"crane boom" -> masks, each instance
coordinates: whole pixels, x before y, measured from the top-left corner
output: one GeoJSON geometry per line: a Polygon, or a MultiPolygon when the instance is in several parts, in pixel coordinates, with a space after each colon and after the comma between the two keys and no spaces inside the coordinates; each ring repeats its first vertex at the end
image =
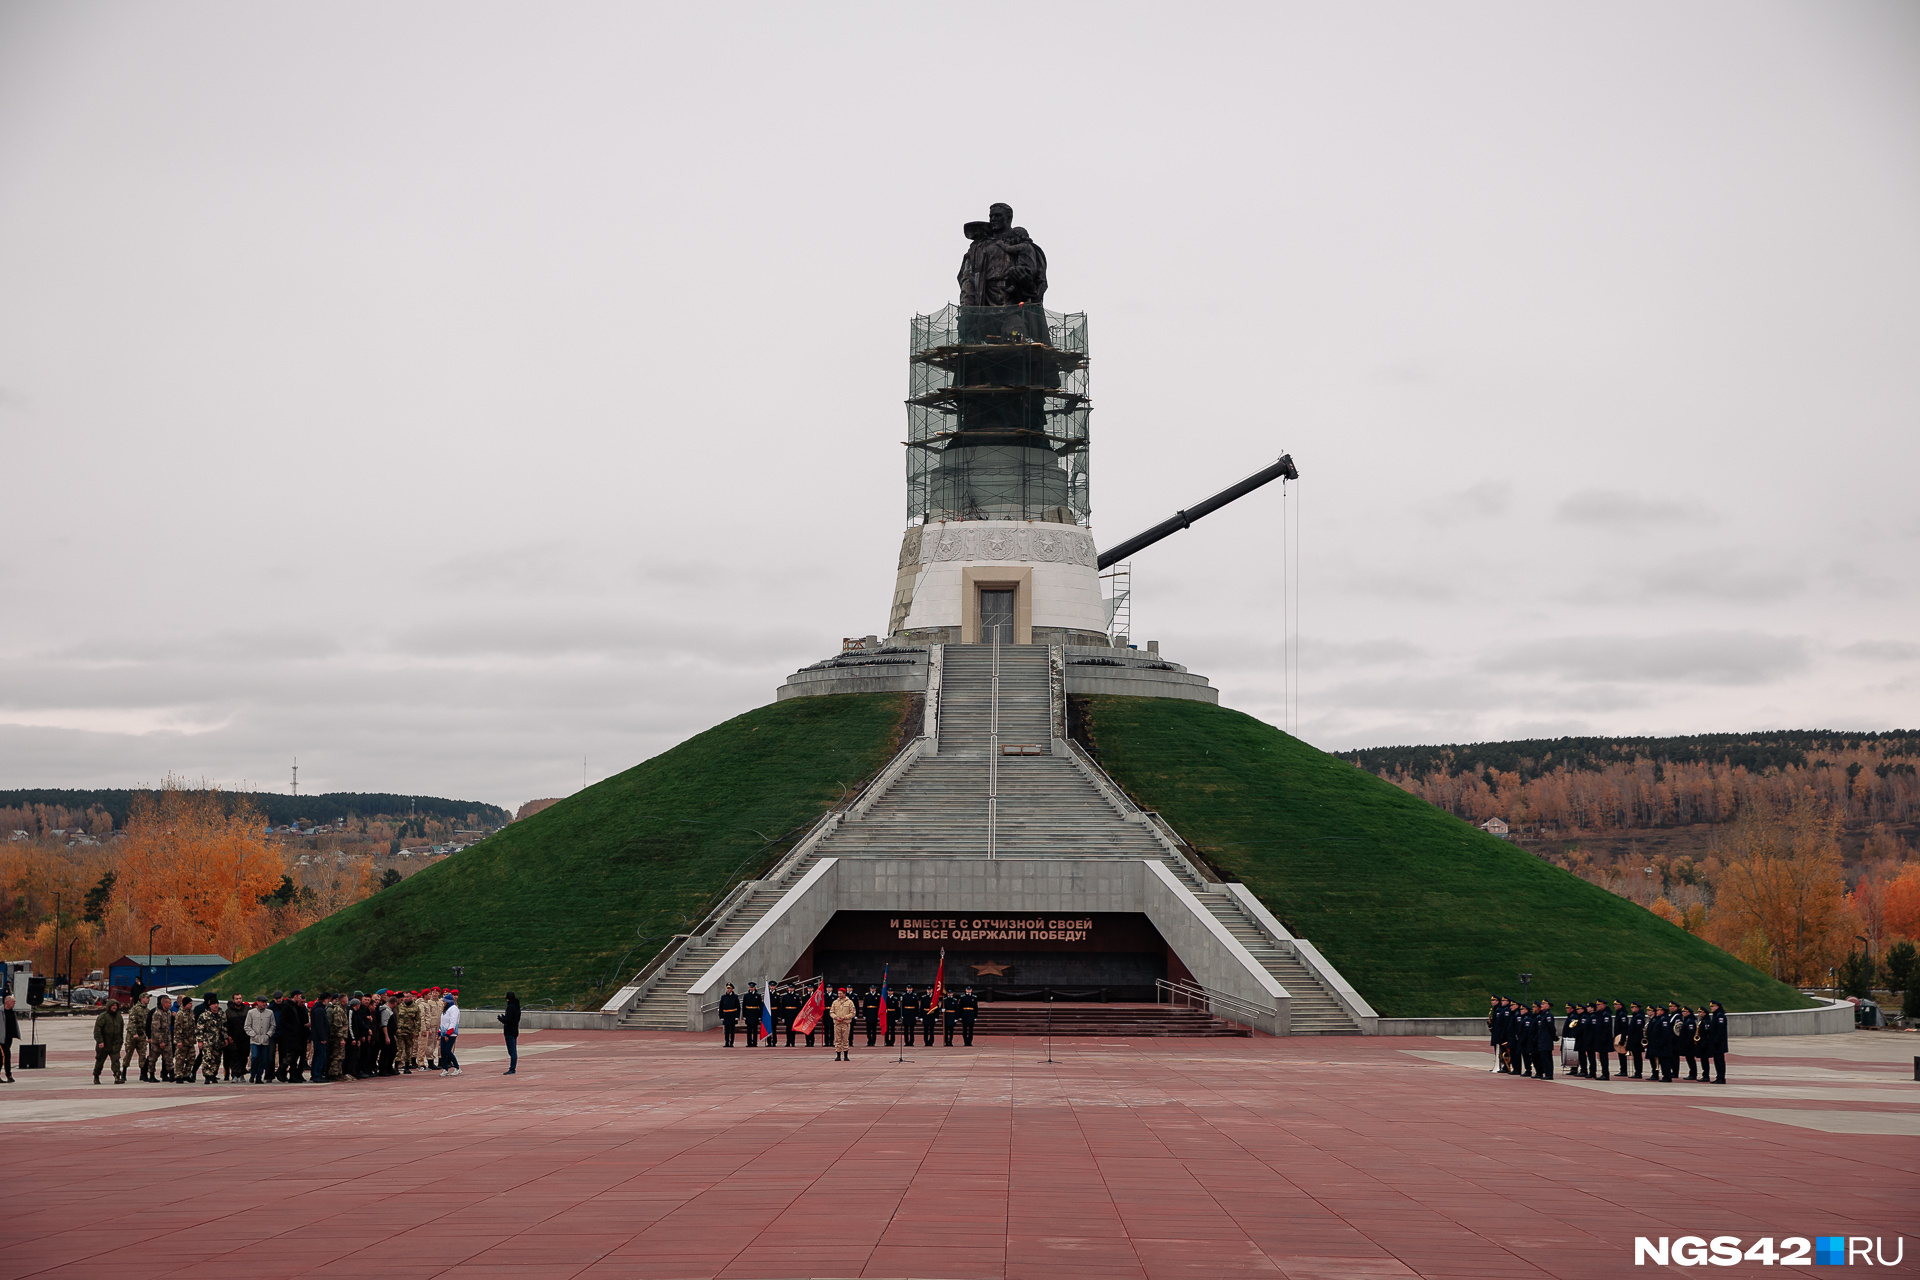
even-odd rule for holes
{"type": "Polygon", "coordinates": [[[1098,558],[1098,568],[1103,570],[1178,531],[1190,527],[1193,522],[1278,478],[1297,479],[1299,474],[1290,455],[1282,455],[1276,462],[1164,521],[1102,553],[1098,558]]]}

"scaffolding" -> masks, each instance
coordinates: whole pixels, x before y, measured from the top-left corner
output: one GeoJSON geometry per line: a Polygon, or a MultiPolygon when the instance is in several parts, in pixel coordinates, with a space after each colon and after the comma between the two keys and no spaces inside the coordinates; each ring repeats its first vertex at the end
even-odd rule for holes
{"type": "Polygon", "coordinates": [[[1130,561],[1113,566],[1099,575],[1107,624],[1106,629],[1110,645],[1124,646],[1133,633],[1131,625],[1131,576],[1130,561]]]}
{"type": "Polygon", "coordinates": [[[1010,520],[1086,525],[1089,519],[1087,325],[1084,313],[1064,314],[1027,306],[963,307],[951,305],[911,321],[908,463],[908,526],[943,520],[1010,520]]]}

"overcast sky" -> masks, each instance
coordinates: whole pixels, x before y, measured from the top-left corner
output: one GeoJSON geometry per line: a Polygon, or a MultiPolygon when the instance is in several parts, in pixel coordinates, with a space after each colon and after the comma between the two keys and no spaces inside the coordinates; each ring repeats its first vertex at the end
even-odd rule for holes
{"type": "MultiPolygon", "coordinates": [[[[962,224],[1004,199],[1050,257],[1052,306],[1091,317],[1094,534],[1109,545],[1290,450],[1301,468],[1300,735],[1323,748],[1543,735],[1920,726],[1920,7],[1910,3],[1483,5],[142,5],[6,1],[0,28],[0,786],[128,786],[177,773],[282,789],[297,755],[303,788],[432,793],[516,805],[595,781],[770,698],[785,674],[885,625],[901,527],[908,317],[953,300],[962,224]]],[[[1271,488],[1136,557],[1135,635],[1215,681],[1226,705],[1281,720],[1279,493],[1271,488]]]]}

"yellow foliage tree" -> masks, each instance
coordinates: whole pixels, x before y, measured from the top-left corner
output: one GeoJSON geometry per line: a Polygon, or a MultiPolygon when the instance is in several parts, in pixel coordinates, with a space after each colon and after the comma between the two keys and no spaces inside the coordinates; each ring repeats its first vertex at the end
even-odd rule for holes
{"type": "Polygon", "coordinates": [[[1774,816],[1749,808],[1736,821],[1718,853],[1725,865],[1715,884],[1716,898],[1710,928],[1718,944],[1736,955],[1747,949],[1748,935],[1758,933],[1769,949],[1773,975],[1795,985],[1813,982],[1844,955],[1853,920],[1841,862],[1839,813],[1810,789],[1803,789],[1786,812],[1774,816]]]}
{"type": "Polygon", "coordinates": [[[128,917],[160,927],[155,946],[176,954],[216,952],[235,960],[264,944],[273,927],[260,898],[278,888],[287,870],[285,856],[266,839],[264,817],[244,796],[235,797],[209,786],[191,788],[170,775],[158,791],[134,796],[120,851],[120,880],[114,897],[124,900],[128,917]]]}

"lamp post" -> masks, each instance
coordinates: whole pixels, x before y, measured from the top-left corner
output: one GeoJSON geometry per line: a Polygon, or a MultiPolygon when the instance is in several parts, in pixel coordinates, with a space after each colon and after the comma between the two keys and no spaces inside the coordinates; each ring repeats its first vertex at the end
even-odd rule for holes
{"type": "Polygon", "coordinates": [[[1533,974],[1530,972],[1522,972],[1518,976],[1523,988],[1523,1001],[1526,998],[1529,984],[1533,974]]]}
{"type": "Polygon", "coordinates": [[[143,986],[150,981],[144,970],[151,968],[153,956],[153,937],[159,926],[156,922],[149,930],[149,945],[148,960],[143,967],[142,978],[143,986]]]}
{"type": "MultiPolygon", "coordinates": [[[[58,972],[59,962],[58,938],[60,918],[60,895],[56,892],[55,897],[56,908],[55,912],[52,954],[52,967],[57,971],[53,974],[56,991],[58,984],[59,976],[58,972]]],[[[69,985],[69,1000],[71,1004],[71,985],[69,985]]]]}

